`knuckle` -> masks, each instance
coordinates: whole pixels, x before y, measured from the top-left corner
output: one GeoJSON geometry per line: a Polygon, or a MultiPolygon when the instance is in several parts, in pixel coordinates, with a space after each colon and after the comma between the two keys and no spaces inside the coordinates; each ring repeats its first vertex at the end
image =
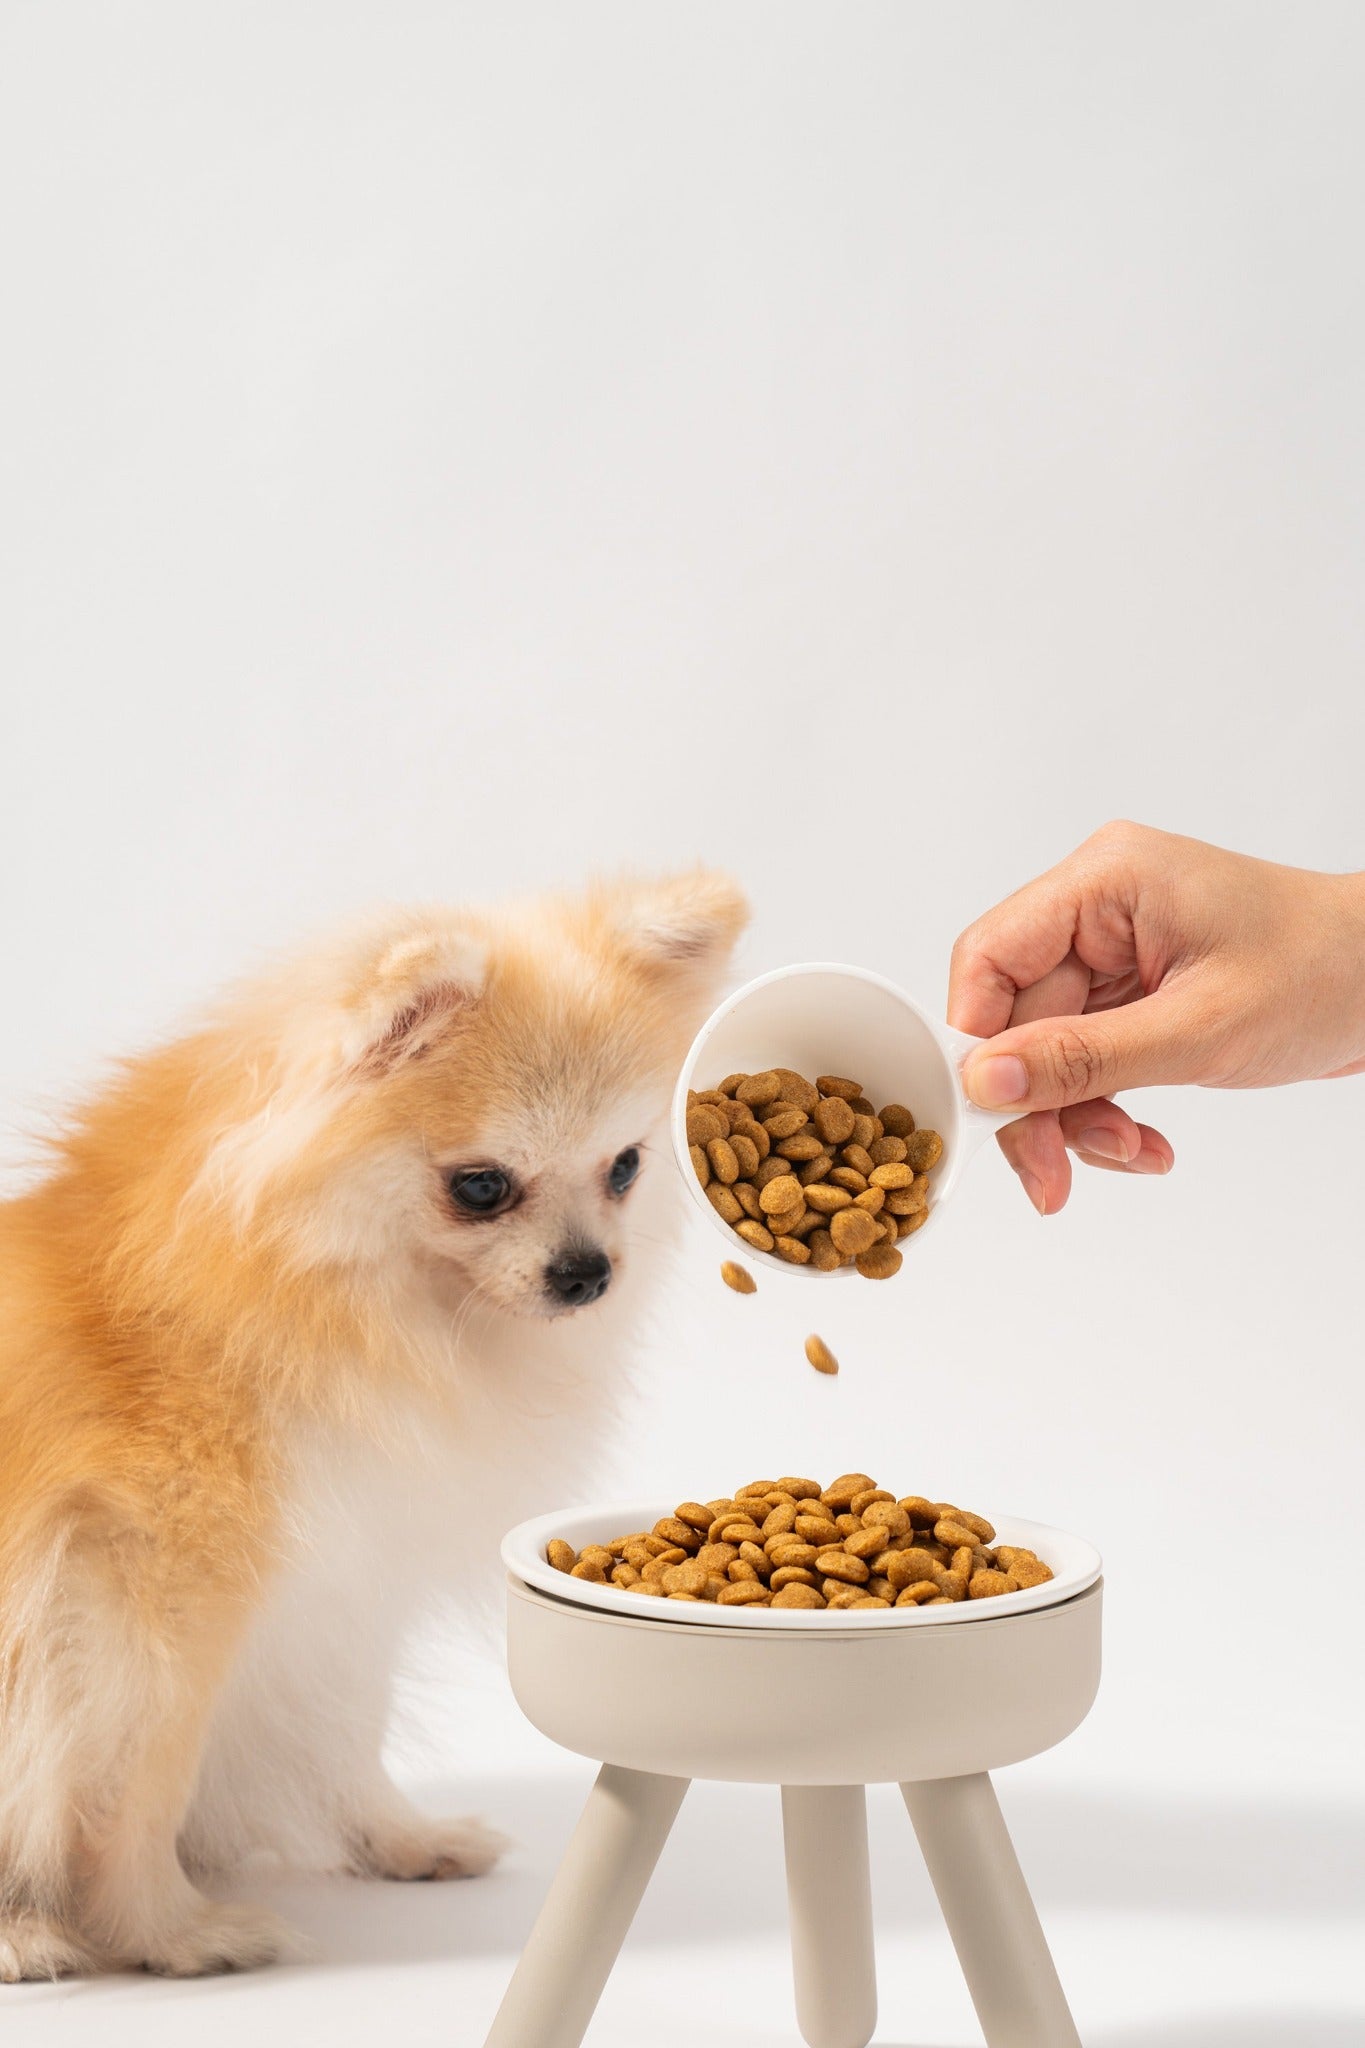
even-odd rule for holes
{"type": "Polygon", "coordinates": [[[1108,821],[1092,834],[1088,844],[1109,854],[1131,852],[1151,838],[1151,829],[1127,818],[1116,818],[1108,821]]]}
{"type": "Polygon", "coordinates": [[[1054,1090],[1071,1102],[1082,1101],[1106,1093],[1105,1081],[1106,1063],[1102,1049],[1095,1040],[1075,1029],[1064,1029],[1045,1042],[1044,1051],[1045,1072],[1054,1090]]]}

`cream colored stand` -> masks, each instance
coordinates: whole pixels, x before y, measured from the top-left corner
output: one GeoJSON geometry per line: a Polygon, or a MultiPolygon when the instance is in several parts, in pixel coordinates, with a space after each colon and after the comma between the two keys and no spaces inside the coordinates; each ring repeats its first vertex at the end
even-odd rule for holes
{"type": "Polygon", "coordinates": [[[540,1592],[509,1578],[509,1665],[516,1698],[533,1723],[568,1749],[605,1761],[497,2015],[485,2048],[578,2048],[692,1777],[781,1784],[797,2019],[808,2048],[865,2048],[876,2026],[876,2001],[864,1785],[899,1782],[989,2048],[1081,2048],[987,1772],[1051,1747],[1081,1723],[1099,1682],[1101,1585],[1051,1608],[993,1619],[833,1633],[707,1627],[590,1609],[540,1592]],[[722,1701],[743,1701],[742,1715],[715,1711],[722,1701]]]}

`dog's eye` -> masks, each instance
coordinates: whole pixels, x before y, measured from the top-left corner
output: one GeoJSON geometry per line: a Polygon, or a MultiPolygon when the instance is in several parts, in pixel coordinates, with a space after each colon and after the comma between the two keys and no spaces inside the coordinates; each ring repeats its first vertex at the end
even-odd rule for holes
{"type": "Polygon", "coordinates": [[[628,1189],[637,1176],[640,1168],[640,1156],[638,1148],[633,1146],[623,1150],[616,1158],[608,1172],[608,1186],[614,1195],[620,1196],[628,1189]]]}
{"type": "Polygon", "coordinates": [[[449,1187],[452,1200],[459,1206],[475,1214],[487,1215],[504,1206],[511,1192],[511,1184],[507,1175],[500,1169],[491,1166],[458,1171],[450,1177],[449,1187]]]}

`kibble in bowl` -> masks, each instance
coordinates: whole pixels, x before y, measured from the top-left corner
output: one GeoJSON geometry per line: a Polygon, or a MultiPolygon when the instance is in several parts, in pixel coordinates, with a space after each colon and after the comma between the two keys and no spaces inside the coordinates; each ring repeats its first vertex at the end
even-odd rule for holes
{"type": "MultiPolygon", "coordinates": [[[[836,1501],[827,1486],[800,1495],[778,1481],[763,1481],[763,1499],[744,1490],[712,1501],[560,1511],[520,1526],[507,1537],[502,1553],[512,1575],[560,1599],[647,1621],[808,1629],[948,1624],[1020,1613],[1072,1597],[1099,1578],[1101,1560],[1090,1545],[1057,1529],[1011,1517],[997,1521],[986,1544],[980,1516],[952,1526],[938,1510],[953,1506],[912,1495],[892,1500],[889,1489],[859,1485],[846,1502],[836,1501]],[[731,1515],[725,1530],[699,1524],[714,1505],[731,1515]],[[965,1551],[971,1551],[973,1570],[958,1578],[965,1551]],[[652,1591],[635,1590],[649,1571],[652,1591]],[[792,1498],[767,1504],[773,1492],[792,1498]]],[[[866,1477],[851,1473],[834,1482],[834,1492],[866,1477]]]]}

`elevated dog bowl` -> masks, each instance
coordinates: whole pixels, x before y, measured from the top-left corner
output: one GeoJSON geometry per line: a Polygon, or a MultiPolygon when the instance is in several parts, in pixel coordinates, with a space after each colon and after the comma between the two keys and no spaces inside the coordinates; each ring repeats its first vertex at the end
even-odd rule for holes
{"type": "Polygon", "coordinates": [[[1047,1560],[1067,1567],[1027,1608],[1024,1594],[979,1603],[969,1625],[943,1625],[956,1608],[820,1613],[723,1610],[725,1621],[696,1625],[704,1605],[651,1601],[594,1587],[538,1567],[548,1533],[580,1543],[651,1524],[660,1508],[543,1517],[508,1536],[508,1654],[512,1688],[527,1718],[562,1746],[603,1763],[598,1779],[493,2026],[485,2048],[577,2048],[692,1777],[781,1784],[798,2020],[809,2048],[865,2048],[876,2020],[864,1785],[899,1782],[990,2048],[1080,2048],[1077,2035],[987,1774],[1057,1744],[1085,1718],[1099,1685],[1102,1588],[1097,1554],[1074,1538],[1013,1521],[1047,1560]]]}

